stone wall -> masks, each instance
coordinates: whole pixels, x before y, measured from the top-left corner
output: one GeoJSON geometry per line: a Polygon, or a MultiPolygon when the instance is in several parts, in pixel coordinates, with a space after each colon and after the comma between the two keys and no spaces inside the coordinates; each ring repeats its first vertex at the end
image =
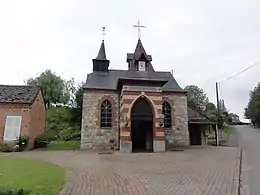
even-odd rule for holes
{"type": "Polygon", "coordinates": [[[84,90],[83,101],[82,121],[81,138],[81,149],[103,150],[107,150],[111,149],[111,146],[115,147],[118,141],[118,114],[119,108],[118,101],[119,95],[117,91],[101,90],[84,90]],[[100,109],[102,102],[106,99],[110,101],[112,105],[112,128],[100,128],[100,109]]]}
{"type": "Polygon", "coordinates": [[[187,98],[185,94],[165,93],[163,95],[163,101],[168,101],[170,104],[172,108],[172,127],[170,128],[165,128],[166,149],[170,149],[169,150],[173,147],[180,146],[188,146],[189,144],[189,137],[188,124],[187,103],[187,98]]]}
{"type": "MultiPolygon", "coordinates": [[[[118,136],[119,126],[121,126],[121,130],[120,134],[121,142],[126,142],[131,142],[131,138],[130,121],[125,121],[126,118],[130,119],[129,113],[131,105],[136,98],[143,93],[139,92],[124,92],[119,100],[119,94],[117,91],[103,90],[85,90],[83,100],[82,127],[81,149],[104,150],[111,149],[111,140],[114,144],[114,148],[119,143],[118,136]],[[102,102],[107,99],[112,103],[112,128],[107,129],[103,128],[100,128],[100,107],[102,102]],[[128,128],[125,126],[126,122],[129,122],[128,128]],[[119,117],[118,112],[122,115],[120,120],[119,117]],[[121,102],[122,106],[119,106],[121,102]]],[[[158,137],[155,141],[164,141],[165,138],[166,149],[170,149],[177,146],[189,146],[188,116],[187,111],[187,98],[185,94],[179,93],[166,93],[142,92],[156,105],[155,122],[154,134],[155,138],[158,137]],[[167,128],[159,127],[157,119],[162,114],[161,105],[163,101],[168,101],[172,108],[172,128],[167,128]]],[[[121,147],[124,145],[121,143],[121,147]]]]}

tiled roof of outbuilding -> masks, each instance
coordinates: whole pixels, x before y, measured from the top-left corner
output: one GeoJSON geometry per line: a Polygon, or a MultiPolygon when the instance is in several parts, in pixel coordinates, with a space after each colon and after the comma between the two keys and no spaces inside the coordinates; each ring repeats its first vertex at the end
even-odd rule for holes
{"type": "Polygon", "coordinates": [[[204,115],[200,113],[196,110],[189,107],[187,108],[188,110],[188,117],[189,123],[205,124],[217,124],[216,122],[212,121],[208,120],[210,119],[208,118],[204,115]]]}
{"type": "Polygon", "coordinates": [[[20,103],[29,104],[33,103],[40,89],[41,88],[37,86],[19,85],[0,85],[0,103],[20,103]]]}

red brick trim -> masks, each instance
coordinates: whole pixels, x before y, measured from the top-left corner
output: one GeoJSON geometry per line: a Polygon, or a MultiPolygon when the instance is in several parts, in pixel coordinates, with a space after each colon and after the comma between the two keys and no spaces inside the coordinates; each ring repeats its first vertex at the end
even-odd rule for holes
{"type": "MultiPolygon", "coordinates": [[[[141,94],[141,92],[139,91],[123,91],[123,95],[136,95],[137,96],[141,94]]],[[[161,92],[144,92],[146,96],[160,96],[165,95],[161,92]]]]}
{"type": "Polygon", "coordinates": [[[154,140],[157,141],[165,141],[165,136],[156,136],[156,132],[164,132],[164,128],[162,127],[155,127],[154,140]]]}
{"type": "Polygon", "coordinates": [[[162,100],[152,100],[155,106],[156,105],[162,105],[162,100]]]}
{"type": "Polygon", "coordinates": [[[180,96],[187,96],[187,93],[185,92],[162,92],[162,95],[165,96],[173,96],[171,95],[180,96]]]}
{"type": "Polygon", "coordinates": [[[158,135],[156,138],[155,136],[155,141],[165,141],[165,138],[161,136],[159,137],[158,135]]]}
{"type": "Polygon", "coordinates": [[[157,114],[162,114],[162,108],[158,109],[157,110],[157,114]]]}
{"type": "Polygon", "coordinates": [[[162,96],[162,92],[145,92],[145,95],[148,96],[162,96]]]}
{"type": "Polygon", "coordinates": [[[136,95],[137,96],[141,94],[141,92],[133,91],[123,91],[123,95],[136,95]]]}
{"type": "Polygon", "coordinates": [[[164,132],[165,131],[163,127],[157,127],[155,128],[156,132],[164,132]]]}
{"type": "Polygon", "coordinates": [[[121,105],[127,104],[131,104],[134,100],[135,99],[123,99],[121,103],[121,105]]]}
{"type": "Polygon", "coordinates": [[[131,132],[131,128],[129,127],[121,127],[121,132],[131,132]]]}
{"type": "Polygon", "coordinates": [[[84,90],[83,88],[84,92],[91,93],[98,93],[103,94],[108,92],[118,94],[118,90],[106,89],[96,89],[84,88],[84,90]]]}
{"type": "Polygon", "coordinates": [[[120,140],[123,141],[131,141],[131,137],[129,136],[120,136],[120,140]]]}
{"type": "Polygon", "coordinates": [[[120,115],[126,113],[130,112],[129,111],[129,108],[124,108],[120,110],[120,115]]]}

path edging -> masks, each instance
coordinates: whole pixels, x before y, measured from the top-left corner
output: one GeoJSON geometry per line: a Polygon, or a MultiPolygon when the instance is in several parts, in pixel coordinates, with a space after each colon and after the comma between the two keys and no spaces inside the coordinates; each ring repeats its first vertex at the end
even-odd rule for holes
{"type": "Polygon", "coordinates": [[[241,154],[240,171],[239,188],[239,193],[240,191],[239,195],[250,195],[249,179],[248,174],[248,170],[246,168],[246,158],[244,150],[243,151],[241,147],[241,154]]]}
{"type": "Polygon", "coordinates": [[[241,153],[241,149],[240,147],[236,148],[238,149],[236,160],[237,161],[236,164],[235,170],[233,178],[232,193],[232,195],[240,195],[240,165],[241,153]]]}

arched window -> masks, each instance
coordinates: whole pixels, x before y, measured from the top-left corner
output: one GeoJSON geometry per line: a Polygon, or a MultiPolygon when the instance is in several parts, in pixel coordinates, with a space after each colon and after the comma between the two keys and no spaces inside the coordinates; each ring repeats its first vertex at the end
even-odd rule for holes
{"type": "Polygon", "coordinates": [[[107,100],[106,100],[102,102],[101,107],[100,125],[101,127],[105,127],[105,128],[113,126],[112,125],[112,107],[111,103],[107,100]]]}
{"type": "Polygon", "coordinates": [[[164,103],[163,101],[162,109],[164,117],[164,127],[171,127],[172,122],[171,117],[171,107],[169,103],[165,101],[164,103]]]}

